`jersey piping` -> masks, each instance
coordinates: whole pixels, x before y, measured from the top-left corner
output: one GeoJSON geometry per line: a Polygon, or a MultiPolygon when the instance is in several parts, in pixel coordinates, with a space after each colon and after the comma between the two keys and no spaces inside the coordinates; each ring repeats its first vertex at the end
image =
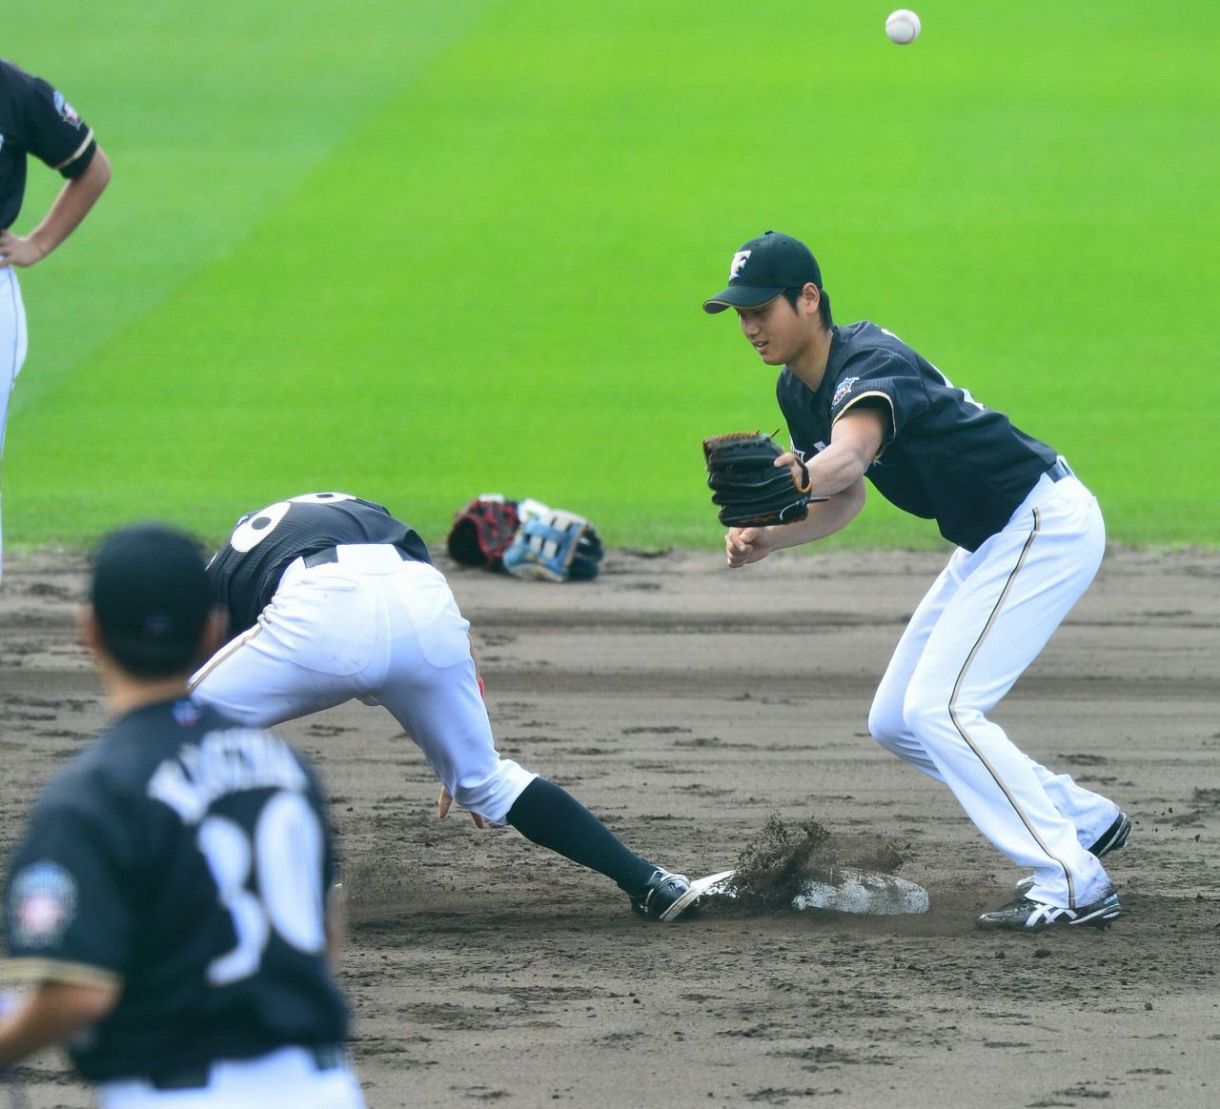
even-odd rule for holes
{"type": "Polygon", "coordinates": [[[852,399],[833,419],[831,423],[832,429],[844,415],[850,411],[863,400],[873,398],[879,398],[884,400],[888,406],[890,418],[890,433],[883,440],[874,457],[874,461],[880,458],[889,442],[897,435],[898,430],[895,407],[892,398],[887,394],[881,391],[867,391],[852,399]]]}
{"type": "Polygon", "coordinates": [[[91,128],[82,142],[71,155],[58,164],[52,167],[54,171],[61,171],[79,158],[93,141],[93,132],[91,128]]]}
{"type": "Polygon", "coordinates": [[[27,982],[47,981],[70,985],[112,987],[120,988],[124,979],[118,974],[107,969],[86,964],[43,958],[19,958],[6,960],[0,967],[0,978],[8,981],[27,982]]]}
{"type": "Polygon", "coordinates": [[[214,654],[210,660],[199,670],[189,683],[188,692],[193,692],[202,681],[218,666],[237,650],[256,637],[262,628],[261,622],[241,633],[214,654]]]}

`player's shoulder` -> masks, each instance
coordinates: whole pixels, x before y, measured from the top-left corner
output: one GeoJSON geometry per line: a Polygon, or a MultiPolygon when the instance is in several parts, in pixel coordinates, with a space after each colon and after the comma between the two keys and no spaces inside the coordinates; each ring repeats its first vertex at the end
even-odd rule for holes
{"type": "Polygon", "coordinates": [[[6,59],[0,59],[0,94],[6,102],[15,108],[26,109],[33,98],[39,95],[39,90],[49,90],[52,86],[44,79],[36,76],[18,64],[6,59]]]}
{"type": "Polygon", "coordinates": [[[28,82],[33,80],[32,76],[18,64],[7,59],[0,58],[0,81],[7,82],[28,82]]]}
{"type": "Polygon", "coordinates": [[[832,362],[845,362],[869,358],[879,361],[894,360],[915,363],[920,357],[913,348],[892,331],[872,321],[862,320],[851,324],[835,328],[831,358],[832,362]]]}
{"type": "Polygon", "coordinates": [[[4,59],[0,59],[0,104],[6,108],[6,113],[20,110],[28,100],[29,90],[33,84],[33,78],[19,66],[4,59]]]}
{"type": "Polygon", "coordinates": [[[185,697],[139,707],[115,719],[83,750],[68,761],[49,782],[45,791],[46,803],[55,804],[83,797],[104,795],[113,797],[142,793],[151,770],[160,761],[178,751],[182,745],[211,730],[239,726],[215,710],[185,697]]]}

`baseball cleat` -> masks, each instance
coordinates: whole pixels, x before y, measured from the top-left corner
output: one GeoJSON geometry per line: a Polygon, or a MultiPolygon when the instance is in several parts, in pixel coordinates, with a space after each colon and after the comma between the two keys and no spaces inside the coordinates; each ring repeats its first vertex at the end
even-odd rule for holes
{"type": "Polygon", "coordinates": [[[993,911],[985,913],[976,918],[976,926],[983,930],[1038,931],[1053,927],[1086,925],[1092,927],[1105,928],[1122,914],[1117,892],[1111,889],[1105,896],[1088,905],[1073,909],[1022,897],[993,911]]]}
{"type": "MultiPolygon", "coordinates": [[[[1132,821],[1126,813],[1120,810],[1116,818],[1107,829],[1088,849],[1094,856],[1100,858],[1113,851],[1122,848],[1126,843],[1132,828],[1132,821]]],[[[1015,883],[1015,890],[1024,891],[1032,888],[1034,881],[1033,875],[1028,875],[1015,883]]]]}
{"type": "Polygon", "coordinates": [[[670,922],[691,911],[697,906],[701,890],[693,888],[689,880],[684,876],[658,868],[652,875],[639,894],[631,897],[631,909],[638,914],[663,922],[670,922]]]}

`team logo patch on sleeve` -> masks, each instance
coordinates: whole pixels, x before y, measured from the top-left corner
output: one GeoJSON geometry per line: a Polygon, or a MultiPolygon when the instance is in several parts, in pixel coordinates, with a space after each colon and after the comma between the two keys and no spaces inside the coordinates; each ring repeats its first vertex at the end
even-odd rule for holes
{"type": "Polygon", "coordinates": [[[839,404],[849,396],[855,383],[860,379],[857,377],[851,377],[843,380],[837,387],[832,397],[831,404],[832,409],[836,408],[839,404]]]}
{"type": "Polygon", "coordinates": [[[80,117],[78,113],[60,92],[57,89],[54,93],[54,105],[61,117],[68,123],[74,126],[79,126],[81,121],[80,117]]]}
{"type": "Polygon", "coordinates": [[[10,893],[9,915],[15,941],[23,947],[50,947],[58,942],[74,918],[77,906],[77,888],[75,880],[65,868],[54,862],[42,861],[26,867],[15,876],[10,893]]]}

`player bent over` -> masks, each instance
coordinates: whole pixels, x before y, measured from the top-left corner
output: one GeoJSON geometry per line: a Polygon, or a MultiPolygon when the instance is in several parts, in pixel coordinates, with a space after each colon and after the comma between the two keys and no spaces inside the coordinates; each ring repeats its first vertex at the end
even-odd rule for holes
{"type": "Polygon", "coordinates": [[[193,696],[248,724],[263,726],[303,716],[356,698],[385,707],[422,751],[443,787],[438,815],[444,816],[452,800],[469,810],[481,827],[484,820],[511,825],[528,839],[613,879],[628,894],[633,911],[665,922],[693,910],[698,898],[688,881],[634,854],[598,819],[561,788],[497,754],[464,619],[443,574],[433,566],[420,535],[379,505],[341,492],[295,496],[242,517],[207,569],[217,598],[228,611],[233,638],[192,678],[193,696]]]}
{"type": "Polygon", "coordinates": [[[9,960],[2,968],[5,978],[34,982],[33,990],[0,1022],[0,1066],[48,1046],[65,1043],[79,1073],[97,1086],[102,1109],[138,1109],[171,1104],[179,1109],[285,1105],[348,1109],[365,1105],[358,1084],[343,1055],[348,1015],[330,971],[338,947],[337,924],[325,907],[335,865],[324,801],[312,768],[282,740],[187,699],[187,676],[221,639],[224,617],[212,604],[201,546],[185,534],[156,525],[141,525],[116,532],[100,544],[93,562],[89,605],[81,613],[81,636],[91,651],[114,719],[105,733],[46,786],[8,871],[5,906],[9,960]]]}
{"type": "Polygon", "coordinates": [[[1125,843],[1131,822],[1115,803],[1032,761],[986,716],[1027,668],[1093,579],[1104,552],[1104,526],[1096,500],[1052,448],[1018,430],[1000,413],[986,408],[893,334],[868,321],[835,327],[818,265],[805,243],[769,232],[744,244],[733,256],[728,287],[704,303],[706,312],[735,308],[745,337],[765,364],[782,366],[776,393],[791,435],[792,451],[777,459],[804,485],[803,462],[817,502],[803,521],[766,528],[731,528],[725,538],[728,565],[742,568],[775,550],[824,538],[846,526],[864,506],[866,477],[891,503],[917,516],[935,519],[943,536],[958,547],[908,623],[878,690],[869,717],[870,732],[882,745],[951,790],[982,833],[1014,862],[1033,871],[1018,899],[977,919],[980,928],[1038,929],[1053,925],[1103,925],[1120,916],[1120,900],[1098,858],[1125,843]]]}

